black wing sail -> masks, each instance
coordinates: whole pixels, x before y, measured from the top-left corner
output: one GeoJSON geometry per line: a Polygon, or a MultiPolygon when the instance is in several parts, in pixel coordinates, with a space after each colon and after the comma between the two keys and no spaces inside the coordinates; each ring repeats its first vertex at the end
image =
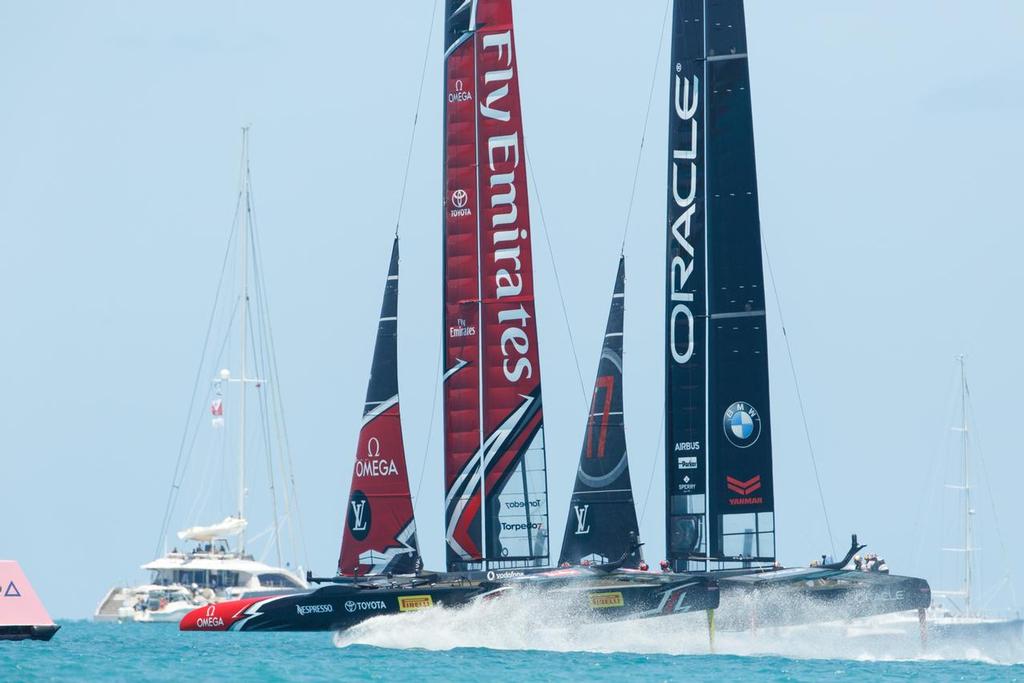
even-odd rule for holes
{"type": "Polygon", "coordinates": [[[670,83],[666,324],[666,524],[668,555],[678,569],[689,560],[721,559],[774,560],[774,526],[765,313],[749,78],[742,0],[675,0],[670,83]]]}
{"type": "Polygon", "coordinates": [[[639,531],[629,472],[623,421],[622,366],[624,300],[624,259],[620,258],[580,459],[559,561],[576,564],[586,560],[599,564],[619,560],[627,550],[631,552],[624,566],[635,567],[642,560],[638,548],[633,547],[639,531]]]}
{"type": "Polygon", "coordinates": [[[706,556],[706,491],[707,457],[706,420],[707,355],[705,201],[705,110],[704,11],[703,0],[676,0],[673,7],[670,76],[666,290],[666,461],[666,543],[668,558],[676,570],[685,569],[687,559],[706,556]]]}
{"type": "Polygon", "coordinates": [[[765,561],[774,561],[774,511],[765,304],[748,60],[742,0],[709,0],[707,28],[707,167],[709,358],[708,418],[710,553],[712,557],[765,561]]]}

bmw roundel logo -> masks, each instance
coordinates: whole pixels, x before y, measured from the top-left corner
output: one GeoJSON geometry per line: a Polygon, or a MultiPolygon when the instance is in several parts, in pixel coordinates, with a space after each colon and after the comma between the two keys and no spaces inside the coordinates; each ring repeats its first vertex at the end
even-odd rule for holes
{"type": "Polygon", "coordinates": [[[724,413],[723,426],[726,437],[730,443],[738,448],[746,448],[752,446],[758,439],[761,429],[761,422],[759,414],[755,408],[748,403],[740,401],[730,405],[724,413]]]}

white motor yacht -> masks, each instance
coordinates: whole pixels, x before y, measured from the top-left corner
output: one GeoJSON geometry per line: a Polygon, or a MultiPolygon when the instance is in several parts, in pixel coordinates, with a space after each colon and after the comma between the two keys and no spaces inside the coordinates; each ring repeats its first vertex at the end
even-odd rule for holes
{"type": "Polygon", "coordinates": [[[269,565],[255,560],[250,556],[231,551],[223,540],[215,543],[202,544],[190,552],[173,551],[141,567],[151,572],[151,582],[134,587],[118,586],[111,588],[98,606],[95,615],[96,621],[178,622],[183,615],[195,607],[232,599],[276,595],[308,589],[306,582],[290,570],[269,565]]]}
{"type": "Polygon", "coordinates": [[[141,567],[152,574],[147,582],[134,586],[118,585],[108,590],[93,616],[98,621],[176,622],[192,608],[225,600],[306,590],[308,585],[284,558],[289,551],[292,558],[300,557],[301,539],[291,525],[299,516],[264,282],[252,200],[248,150],[248,128],[243,128],[241,179],[228,250],[237,250],[237,260],[225,255],[210,322],[164,513],[157,547],[166,546],[180,491],[188,487],[197,497],[189,516],[202,520],[229,513],[222,521],[207,526],[193,526],[176,533],[185,550],[175,548],[141,567]],[[253,517],[268,520],[268,529],[256,537],[266,537],[265,555],[276,557],[276,567],[256,560],[246,549],[247,508],[254,456],[266,458],[266,489],[267,495],[253,517]],[[232,263],[239,277],[236,296],[230,296],[225,283],[232,263]],[[223,486],[233,459],[235,463],[236,495],[223,486]],[[219,341],[213,331],[223,333],[219,341]]]}

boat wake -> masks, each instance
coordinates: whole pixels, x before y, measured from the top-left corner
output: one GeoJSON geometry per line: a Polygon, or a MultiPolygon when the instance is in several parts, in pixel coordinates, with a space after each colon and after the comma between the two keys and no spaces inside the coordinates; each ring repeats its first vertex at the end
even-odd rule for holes
{"type": "MultiPolygon", "coordinates": [[[[520,595],[514,600],[479,601],[459,608],[439,608],[373,618],[334,636],[335,646],[366,645],[385,648],[441,651],[461,648],[681,655],[705,655],[710,653],[706,616],[703,612],[644,620],[594,622],[582,613],[552,599],[552,595],[520,595]]],[[[973,642],[968,638],[933,638],[922,648],[915,614],[898,619],[893,615],[843,622],[734,631],[719,630],[716,634],[713,653],[742,656],[777,656],[798,659],[841,659],[863,661],[944,660],[965,660],[996,664],[1024,663],[1024,645],[1019,638],[995,642],[982,637],[973,642]]]]}

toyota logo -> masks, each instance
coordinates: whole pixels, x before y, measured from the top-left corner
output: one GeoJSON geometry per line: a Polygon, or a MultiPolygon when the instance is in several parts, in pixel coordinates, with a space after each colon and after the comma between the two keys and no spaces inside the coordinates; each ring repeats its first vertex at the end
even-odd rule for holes
{"type": "Polygon", "coordinates": [[[349,600],[344,605],[346,610],[351,613],[356,611],[357,607],[356,602],[349,600]]]}
{"type": "Polygon", "coordinates": [[[456,208],[461,208],[465,207],[468,201],[468,195],[466,191],[462,189],[457,189],[452,193],[451,198],[452,202],[456,208]]]}

